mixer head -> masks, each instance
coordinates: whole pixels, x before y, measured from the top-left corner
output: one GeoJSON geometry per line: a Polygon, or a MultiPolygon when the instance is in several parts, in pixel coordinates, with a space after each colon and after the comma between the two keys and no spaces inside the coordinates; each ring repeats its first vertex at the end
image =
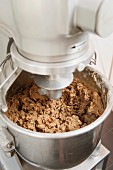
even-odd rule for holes
{"type": "MultiPolygon", "coordinates": [[[[46,61],[38,61],[32,60],[26,56],[21,54],[18,50],[15,44],[12,45],[11,50],[11,54],[13,62],[17,64],[19,68],[28,72],[31,72],[34,76],[34,80],[36,84],[40,87],[39,92],[42,95],[46,95],[53,99],[58,99],[61,97],[62,93],[62,89],[68,86],[72,83],[73,79],[73,74],[76,69],[80,70],[81,72],[90,61],[94,53],[94,49],[92,43],[88,44],[87,41],[83,43],[77,47],[76,45],[76,49],[74,54],[67,54],[63,56],[59,56],[57,57],[52,56],[46,57],[46,61]],[[81,49],[80,47],[81,45],[81,49]]],[[[32,54],[31,57],[32,59],[32,54]]]]}

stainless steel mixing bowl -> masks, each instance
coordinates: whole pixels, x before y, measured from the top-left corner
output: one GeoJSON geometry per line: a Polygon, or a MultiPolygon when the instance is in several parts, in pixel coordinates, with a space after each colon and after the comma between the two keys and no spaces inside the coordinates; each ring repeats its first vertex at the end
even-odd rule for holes
{"type": "MultiPolygon", "coordinates": [[[[100,74],[98,71],[91,67],[87,67],[83,72],[75,72],[75,76],[77,76],[84,81],[95,88],[99,90],[102,98],[103,104],[105,109],[103,114],[96,121],[89,125],[85,127],[78,130],[63,133],[51,134],[35,132],[20,127],[9,120],[4,114],[5,113],[0,114],[1,119],[7,124],[7,127],[9,131],[13,136],[15,140],[16,148],[17,151],[21,156],[32,164],[32,163],[37,166],[52,169],[62,169],[69,168],[75,166],[79,164],[90,156],[91,153],[93,152],[101,138],[101,134],[103,123],[106,118],[110,114],[113,102],[113,93],[112,88],[109,83],[104,76],[105,75],[100,74]]],[[[24,72],[23,72],[14,83],[11,87],[8,92],[8,96],[9,96],[15,93],[17,89],[21,87],[21,86],[25,86],[32,82],[33,78],[31,74],[24,72]]]]}

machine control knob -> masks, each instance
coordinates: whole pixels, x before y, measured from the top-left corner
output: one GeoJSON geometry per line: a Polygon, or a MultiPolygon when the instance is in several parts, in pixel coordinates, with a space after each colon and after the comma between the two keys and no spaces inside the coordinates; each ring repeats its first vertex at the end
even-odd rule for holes
{"type": "Polygon", "coordinates": [[[106,37],[110,35],[113,31],[113,8],[112,10],[113,4],[113,0],[93,0],[95,1],[87,0],[81,0],[77,2],[79,3],[78,4],[77,11],[75,13],[75,17],[74,21],[75,25],[79,27],[85,31],[89,31],[95,33],[100,36],[102,37],[106,37]]]}

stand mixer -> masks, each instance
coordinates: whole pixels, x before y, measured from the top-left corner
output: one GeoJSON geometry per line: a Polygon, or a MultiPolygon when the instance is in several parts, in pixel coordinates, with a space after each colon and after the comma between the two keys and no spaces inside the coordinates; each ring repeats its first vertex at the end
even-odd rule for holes
{"type": "MultiPolygon", "coordinates": [[[[94,54],[94,47],[92,41],[90,40],[89,31],[102,37],[109,36],[113,31],[113,21],[112,23],[113,12],[112,8],[113,4],[112,0],[97,0],[93,1],[89,0],[32,0],[21,0],[17,1],[13,0],[0,0],[0,27],[1,31],[9,37],[13,37],[14,41],[11,47],[11,52],[8,56],[7,70],[5,74],[2,72],[3,68],[3,62],[1,65],[1,75],[0,96],[1,94],[0,107],[1,111],[5,112],[7,110],[6,97],[7,91],[18,77],[23,70],[32,73],[34,79],[36,84],[40,87],[39,93],[42,95],[47,95],[53,99],[59,99],[62,94],[62,89],[70,85],[73,80],[73,74],[76,69],[81,72],[87,65],[91,60],[94,54]],[[9,55],[12,57],[10,59],[9,55]]],[[[71,167],[71,165],[67,163],[66,167],[64,165],[58,165],[58,167],[56,162],[55,168],[67,168],[71,167]]],[[[62,137],[67,138],[61,134],[56,135],[55,139],[62,137]]],[[[98,139],[97,141],[91,152],[93,151],[98,142],[98,139]]],[[[73,166],[76,165],[72,160],[72,166],[73,166]]],[[[45,134],[45,138],[48,138],[47,134],[45,134]]],[[[42,138],[40,134],[39,136],[40,140],[42,138]]],[[[52,164],[49,168],[53,168],[52,164]]],[[[14,133],[10,130],[9,130],[12,134],[14,133]]],[[[35,160],[31,161],[36,163],[35,160]]],[[[33,134],[30,135],[33,137],[33,134]]],[[[46,163],[43,164],[46,166],[46,163]]],[[[83,161],[84,159],[80,160],[83,161]]],[[[49,147],[49,141],[48,142],[49,147]]]]}

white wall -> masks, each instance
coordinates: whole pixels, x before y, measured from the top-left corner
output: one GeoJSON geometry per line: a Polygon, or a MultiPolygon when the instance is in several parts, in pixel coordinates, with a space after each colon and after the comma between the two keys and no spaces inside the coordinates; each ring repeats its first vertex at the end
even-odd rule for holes
{"type": "Polygon", "coordinates": [[[110,74],[109,75],[110,81],[113,87],[113,55],[112,57],[112,61],[110,70],[110,74]]]}
{"type": "Polygon", "coordinates": [[[5,57],[7,48],[8,38],[4,35],[1,33],[0,34],[0,62],[1,64],[1,60],[2,62],[5,57]]]}
{"type": "Polygon", "coordinates": [[[113,33],[110,37],[106,38],[104,38],[104,39],[97,36],[92,35],[91,37],[93,38],[95,46],[96,52],[97,50],[98,58],[98,69],[104,73],[109,80],[110,78],[110,80],[113,86],[113,77],[112,79],[113,75],[113,33]]]}

